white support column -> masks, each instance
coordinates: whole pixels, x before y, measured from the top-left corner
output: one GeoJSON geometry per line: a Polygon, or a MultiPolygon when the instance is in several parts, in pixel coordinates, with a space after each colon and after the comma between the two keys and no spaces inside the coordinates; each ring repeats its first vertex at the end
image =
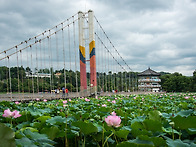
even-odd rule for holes
{"type": "Polygon", "coordinates": [[[94,14],[92,10],[89,10],[88,12],[88,16],[89,32],[89,46],[90,62],[90,78],[91,90],[91,94],[93,94],[97,95],[97,83],[96,68],[96,62],[95,47],[95,41],[94,26],[94,14]]]}
{"type": "Polygon", "coordinates": [[[87,92],[87,85],[86,70],[86,63],[85,48],[84,30],[84,13],[80,11],[78,13],[78,17],[79,33],[79,45],[80,61],[80,81],[81,85],[80,88],[80,92],[82,96],[86,96],[87,92]]]}

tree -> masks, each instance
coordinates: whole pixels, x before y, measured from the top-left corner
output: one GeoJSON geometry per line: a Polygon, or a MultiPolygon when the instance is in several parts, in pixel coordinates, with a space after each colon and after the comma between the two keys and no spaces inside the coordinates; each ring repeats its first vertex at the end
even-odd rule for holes
{"type": "Polygon", "coordinates": [[[193,73],[192,84],[192,91],[196,92],[196,69],[193,73]]]}
{"type": "Polygon", "coordinates": [[[183,92],[190,91],[191,89],[191,78],[189,77],[184,76],[181,74],[176,72],[172,74],[167,74],[163,75],[160,77],[161,81],[161,85],[163,89],[164,90],[168,92],[183,92]]]}

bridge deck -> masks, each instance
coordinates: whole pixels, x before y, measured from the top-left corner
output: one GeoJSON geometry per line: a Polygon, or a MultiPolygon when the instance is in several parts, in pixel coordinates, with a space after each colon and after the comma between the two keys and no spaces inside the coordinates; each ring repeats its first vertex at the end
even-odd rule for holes
{"type": "MultiPolygon", "coordinates": [[[[68,97],[67,95],[63,96],[62,93],[58,94],[52,93],[28,93],[12,94],[0,94],[0,101],[29,101],[39,99],[41,100],[46,99],[51,100],[55,99],[59,99],[63,98],[64,99],[72,98],[81,97],[79,93],[75,92],[72,92],[68,94],[68,97]]],[[[151,92],[119,92],[116,94],[120,95],[121,94],[125,95],[136,94],[146,94],[151,92]]],[[[103,92],[105,93],[101,93],[97,96],[109,96],[115,94],[111,92],[103,92]]],[[[88,96],[90,96],[89,94],[88,96]]]]}

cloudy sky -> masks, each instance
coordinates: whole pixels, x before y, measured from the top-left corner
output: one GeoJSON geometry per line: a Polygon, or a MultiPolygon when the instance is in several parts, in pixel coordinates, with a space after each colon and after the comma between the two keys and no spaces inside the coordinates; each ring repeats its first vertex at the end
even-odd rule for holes
{"type": "Polygon", "coordinates": [[[134,71],[140,72],[150,67],[156,71],[163,71],[172,73],[179,72],[187,76],[191,76],[196,68],[196,1],[194,0],[115,0],[0,0],[0,52],[11,47],[30,37],[32,37],[56,25],[65,20],[79,11],[87,11],[92,8],[96,17],[99,21],[107,34],[121,55],[132,69],[134,71]]]}

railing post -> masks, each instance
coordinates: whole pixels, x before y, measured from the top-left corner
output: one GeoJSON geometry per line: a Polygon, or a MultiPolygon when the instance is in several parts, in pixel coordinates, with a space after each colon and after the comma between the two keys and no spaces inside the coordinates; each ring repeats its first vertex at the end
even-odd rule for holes
{"type": "Polygon", "coordinates": [[[90,79],[91,91],[91,95],[92,93],[95,94],[96,97],[97,93],[97,83],[96,68],[96,62],[95,47],[95,41],[94,26],[94,14],[92,10],[89,10],[88,13],[89,33],[89,46],[90,62],[90,79]]]}
{"type": "Polygon", "coordinates": [[[80,84],[81,82],[80,89],[80,93],[82,96],[86,96],[87,92],[87,86],[86,71],[86,63],[85,48],[84,27],[84,16],[83,12],[79,11],[78,13],[78,17],[79,33],[79,46],[80,62],[80,84]]]}

